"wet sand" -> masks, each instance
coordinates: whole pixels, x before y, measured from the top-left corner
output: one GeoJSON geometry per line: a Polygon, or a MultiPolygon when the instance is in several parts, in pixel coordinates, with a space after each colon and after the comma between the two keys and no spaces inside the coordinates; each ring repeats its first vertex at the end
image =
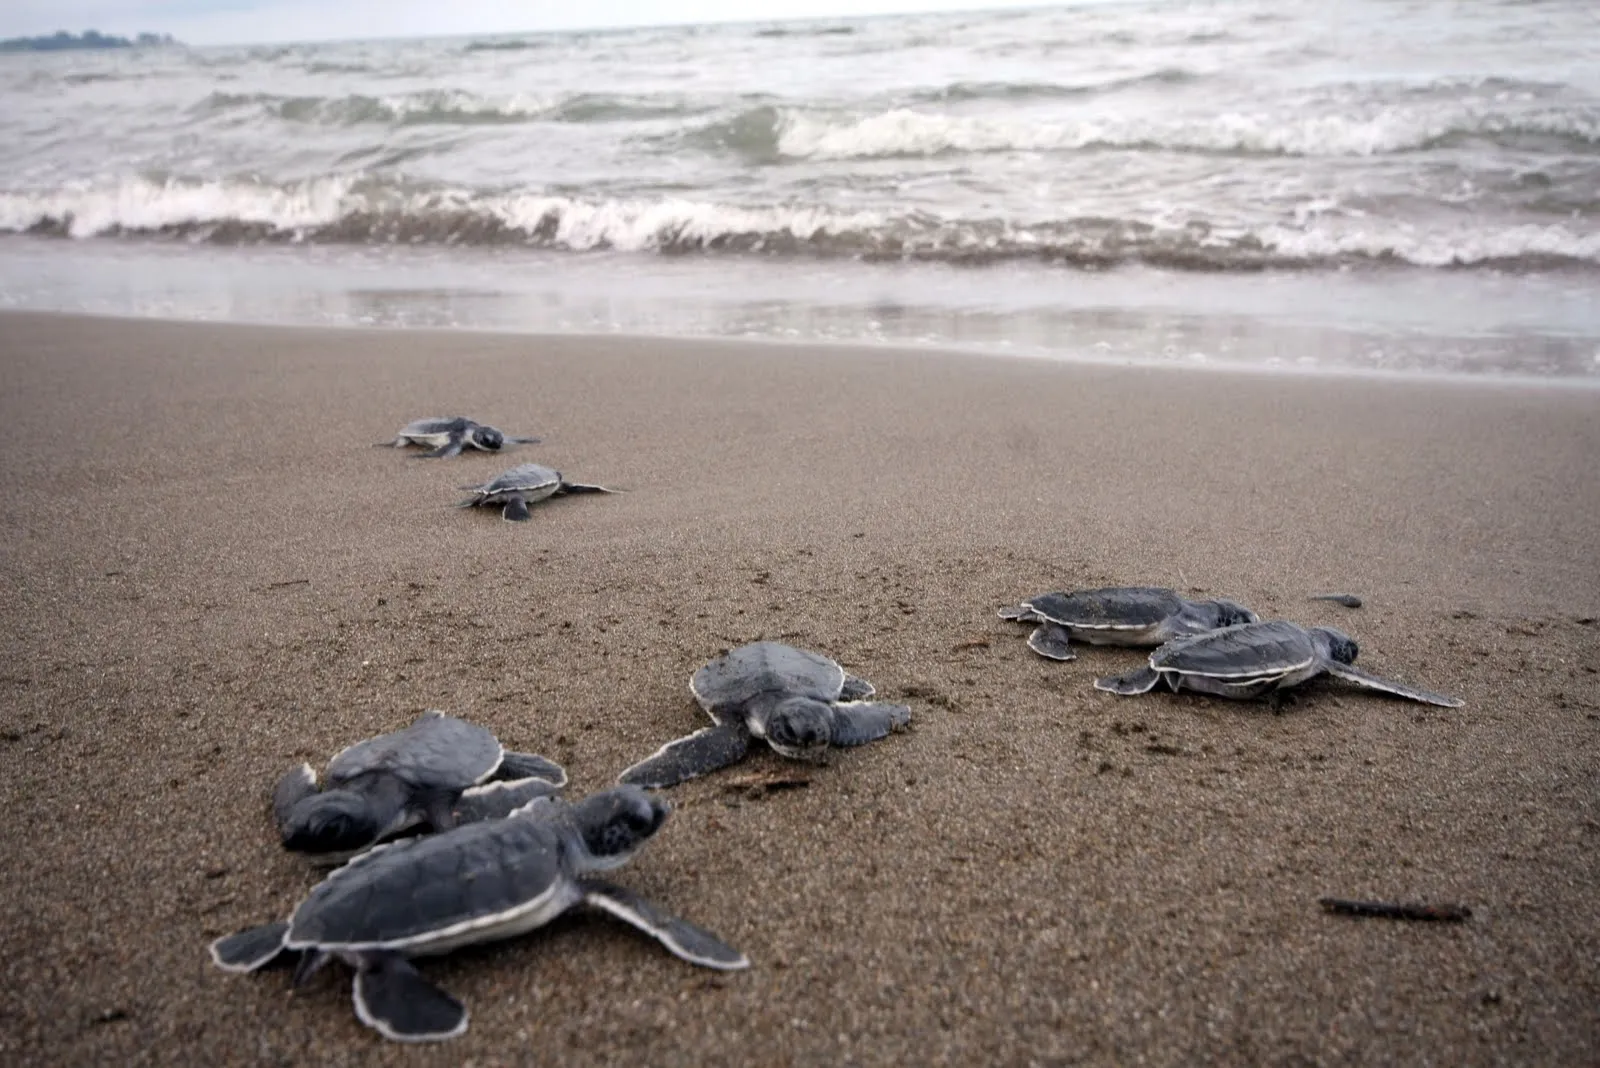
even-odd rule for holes
{"type": "Polygon", "coordinates": [[[654,340],[298,330],[0,314],[0,415],[4,421],[0,780],[4,785],[0,1055],[8,1064],[348,1063],[603,1064],[1593,1064],[1600,1055],[1600,542],[1600,391],[1122,368],[935,354],[654,340]],[[913,729],[809,769],[768,755],[672,791],[675,818],[619,880],[721,934],[754,960],[748,973],[692,969],[618,923],[582,916],[526,938],[421,966],[473,1010],[467,1036],[424,1054],[383,1041],[355,1020],[341,966],[291,995],[286,975],[225,976],[206,958],[209,938],[287,913],[315,877],[274,843],[265,796],[286,768],[441,707],[566,764],[579,794],[701,721],[685,680],[719,650],[764,636],[823,650],[914,709],[913,729]],[[1093,677],[1134,666],[1138,653],[1088,648],[1072,664],[1041,661],[994,609],[1047,588],[1158,582],[1353,633],[1367,668],[1467,699],[1462,710],[1422,708],[1319,681],[1282,709],[1173,695],[1124,700],[1091,690],[1093,677]],[[525,526],[454,508],[455,488],[525,459],[630,492],[547,502],[525,526]],[[412,417],[449,412],[546,438],[513,454],[424,462],[369,447],[412,417]],[[1325,915],[1321,895],[1470,905],[1467,924],[1418,924],[1325,915]],[[806,784],[769,792],[748,777],[777,771],[806,784]],[[1360,610],[1305,599],[1329,591],[1360,594],[1360,610]]]}

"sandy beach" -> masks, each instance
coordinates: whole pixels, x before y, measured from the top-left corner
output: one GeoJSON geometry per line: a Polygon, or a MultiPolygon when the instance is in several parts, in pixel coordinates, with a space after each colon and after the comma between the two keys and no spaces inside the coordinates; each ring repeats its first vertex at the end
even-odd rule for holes
{"type": "Polygon", "coordinates": [[[1600,390],[1118,367],[936,353],[645,339],[296,329],[0,314],[0,414],[6,427],[0,649],[0,850],[0,1058],[9,1064],[1299,1064],[1582,1065],[1600,1061],[1600,478],[1600,390]],[[532,936],[421,965],[473,1011],[470,1032],[441,1050],[387,1044],[355,1019],[342,966],[291,994],[285,974],[223,975],[205,953],[212,937],[286,914],[317,877],[276,843],[266,797],[282,771],[440,707],[567,765],[577,796],[702,721],[685,685],[691,671],[724,649],[764,636],[824,651],[915,710],[912,730],[807,769],[769,754],[671,791],[675,817],[619,880],[716,932],[751,956],[751,971],[726,975],[691,968],[620,924],[580,915],[532,936]],[[1092,678],[1138,664],[1137,652],[1088,648],[1071,664],[1040,660],[995,609],[1044,590],[1135,582],[1242,600],[1266,616],[1339,626],[1361,640],[1363,667],[1466,699],[1461,710],[1417,706],[1318,681],[1281,709],[1169,694],[1129,700],[1093,691],[1092,678]],[[455,508],[457,489],[524,459],[629,492],[548,502],[525,525],[455,508]],[[545,441],[510,453],[425,463],[373,447],[411,417],[463,413],[545,441]],[[1469,905],[1467,924],[1411,924],[1324,915],[1320,895],[1469,905]],[[805,784],[768,792],[750,775],[790,772],[805,784]],[[1360,610],[1306,599],[1327,591],[1359,594],[1360,610]]]}

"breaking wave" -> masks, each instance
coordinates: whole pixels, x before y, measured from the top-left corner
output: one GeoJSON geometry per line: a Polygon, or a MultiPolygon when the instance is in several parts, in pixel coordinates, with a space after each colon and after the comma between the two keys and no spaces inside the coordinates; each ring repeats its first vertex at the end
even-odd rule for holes
{"type": "Polygon", "coordinates": [[[689,199],[615,199],[410,188],[356,175],[277,185],[250,181],[154,181],[141,178],[43,193],[0,193],[0,232],[76,237],[160,238],[219,244],[287,243],[520,246],[581,252],[609,250],[679,255],[708,253],[939,262],[972,266],[1027,261],[1091,269],[1143,264],[1198,271],[1232,271],[1403,263],[1421,266],[1526,270],[1600,266],[1600,234],[1577,234],[1558,224],[1428,228],[1367,220],[1364,229],[1324,228],[1319,222],[1228,232],[1202,225],[1158,226],[1132,219],[1075,217],[1024,225],[993,218],[949,219],[925,213],[846,212],[799,205],[742,206],[689,199]]]}
{"type": "Polygon", "coordinates": [[[193,108],[193,113],[201,117],[227,116],[242,112],[299,124],[345,127],[371,124],[388,126],[513,124],[537,122],[593,123],[703,114],[711,107],[668,96],[635,96],[583,93],[554,97],[520,95],[492,98],[457,90],[432,90],[378,97],[357,94],[342,96],[290,96],[262,93],[237,94],[214,92],[193,108]]]}
{"type": "Polygon", "coordinates": [[[685,140],[698,147],[732,151],[757,163],[790,160],[842,160],[1026,151],[1040,152],[1111,148],[1259,156],[1372,156],[1419,151],[1473,139],[1516,149],[1530,139],[1559,141],[1567,148],[1585,152],[1600,151],[1600,108],[1527,110],[1513,113],[1464,105],[1431,111],[1385,108],[1367,116],[1309,116],[1235,112],[1166,121],[1105,117],[1066,122],[1038,122],[1016,117],[974,117],[932,113],[901,107],[861,117],[763,104],[689,132],[685,140]]]}

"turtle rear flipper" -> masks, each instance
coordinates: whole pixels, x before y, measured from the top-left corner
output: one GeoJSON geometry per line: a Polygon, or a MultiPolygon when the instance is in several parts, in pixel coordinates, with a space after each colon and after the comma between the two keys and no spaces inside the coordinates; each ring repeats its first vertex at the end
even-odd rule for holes
{"type": "Polygon", "coordinates": [[[846,674],[838,700],[847,702],[859,701],[872,696],[877,691],[870,682],[852,675],[846,674]]]}
{"type": "Polygon", "coordinates": [[[505,498],[502,518],[509,521],[518,522],[527,521],[530,517],[530,513],[526,499],[521,494],[511,494],[505,498]]]}
{"type": "Polygon", "coordinates": [[[274,965],[285,953],[284,942],[289,929],[288,922],[278,921],[244,930],[218,939],[211,943],[209,950],[215,964],[226,971],[245,973],[256,971],[274,965]]]}
{"type": "Polygon", "coordinates": [[[282,836],[287,838],[290,828],[290,814],[300,801],[319,792],[316,771],[306,762],[282,776],[274,789],[272,800],[274,818],[282,836]]]}
{"type": "Polygon", "coordinates": [[[554,796],[559,791],[559,787],[542,778],[530,777],[516,780],[499,780],[469,789],[463,792],[453,807],[453,817],[456,825],[506,817],[533,801],[554,796]]]}
{"type": "Polygon", "coordinates": [[[468,1025],[468,1012],[463,1004],[424,978],[408,961],[396,954],[371,954],[364,960],[353,985],[353,1002],[358,1018],[388,1039],[413,1042],[446,1040],[464,1033],[468,1025]]]}
{"type": "Polygon", "coordinates": [[[1453,708],[1462,706],[1464,702],[1460,699],[1409,686],[1368,673],[1354,666],[1333,661],[1327,664],[1326,670],[1331,674],[1365,688],[1390,694],[1426,704],[1453,708]]]}
{"type": "Polygon", "coordinates": [[[1037,627],[1030,635],[1027,641],[1028,646],[1039,655],[1056,661],[1068,661],[1076,659],[1076,654],[1070,650],[1070,632],[1059,624],[1046,622],[1037,627]]]}
{"type": "Polygon", "coordinates": [[[625,921],[654,938],[680,959],[704,967],[722,970],[736,970],[749,967],[750,962],[744,955],[709,932],[689,922],[665,912],[647,899],[625,888],[596,879],[580,880],[586,903],[625,921]]]}
{"type": "Polygon", "coordinates": [[[651,756],[623,771],[618,777],[618,782],[649,788],[662,788],[704,775],[736,762],[746,755],[750,742],[749,734],[742,724],[726,723],[706,728],[667,744],[651,756]]]}
{"type": "Polygon", "coordinates": [[[1146,667],[1122,675],[1099,678],[1094,683],[1095,689],[1125,696],[1131,696],[1146,693],[1155,688],[1161,677],[1159,673],[1146,667]]]}
{"type": "Polygon", "coordinates": [[[568,781],[567,773],[561,766],[539,755],[507,750],[503,753],[501,763],[495,773],[496,779],[517,780],[532,778],[541,779],[556,787],[564,787],[568,781]]]}
{"type": "Polygon", "coordinates": [[[908,706],[873,702],[845,702],[833,705],[833,723],[830,741],[832,745],[846,747],[861,745],[887,736],[892,731],[909,723],[912,711],[908,706]]]}

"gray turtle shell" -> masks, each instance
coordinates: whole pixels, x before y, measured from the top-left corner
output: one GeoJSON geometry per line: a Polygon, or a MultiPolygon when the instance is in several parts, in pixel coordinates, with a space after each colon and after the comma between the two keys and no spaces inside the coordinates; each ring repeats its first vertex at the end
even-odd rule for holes
{"type": "Polygon", "coordinates": [[[464,417],[429,417],[415,420],[401,429],[398,434],[405,437],[443,435],[456,431],[466,431],[478,425],[475,421],[464,417]]]}
{"type": "Polygon", "coordinates": [[[1191,675],[1235,679],[1279,676],[1311,666],[1321,655],[1306,628],[1290,622],[1278,620],[1235,625],[1205,634],[1173,641],[1157,649],[1149,657],[1151,669],[1191,675]]]}
{"type": "Polygon", "coordinates": [[[512,818],[465,825],[447,834],[412,838],[372,849],[317,885],[294,912],[285,944],[291,949],[404,950],[409,955],[424,955],[491,938],[506,937],[508,924],[527,931],[548,921],[582,897],[567,864],[561,832],[551,823],[539,819],[512,818]]]}
{"type": "Polygon", "coordinates": [[[810,698],[830,703],[840,699],[846,676],[844,669],[834,661],[818,654],[779,643],[762,641],[736,648],[700,668],[691,678],[690,687],[701,707],[712,713],[735,709],[759,695],[773,693],[810,698]]]}
{"type": "Polygon", "coordinates": [[[561,473],[538,463],[525,463],[509,469],[483,485],[474,488],[473,492],[486,500],[510,493],[530,494],[540,490],[557,488],[561,481],[561,473]]]}
{"type": "Polygon", "coordinates": [[[1180,612],[1186,603],[1173,589],[1152,587],[1113,587],[1043,594],[1026,602],[1027,606],[1050,622],[1087,629],[1144,629],[1156,626],[1180,612]]]}
{"type": "Polygon", "coordinates": [[[490,730],[454,717],[430,712],[407,728],[353,744],[340,752],[330,762],[325,775],[332,788],[365,774],[382,773],[391,775],[422,789],[461,790],[481,782],[499,767],[505,750],[490,730]]]}

